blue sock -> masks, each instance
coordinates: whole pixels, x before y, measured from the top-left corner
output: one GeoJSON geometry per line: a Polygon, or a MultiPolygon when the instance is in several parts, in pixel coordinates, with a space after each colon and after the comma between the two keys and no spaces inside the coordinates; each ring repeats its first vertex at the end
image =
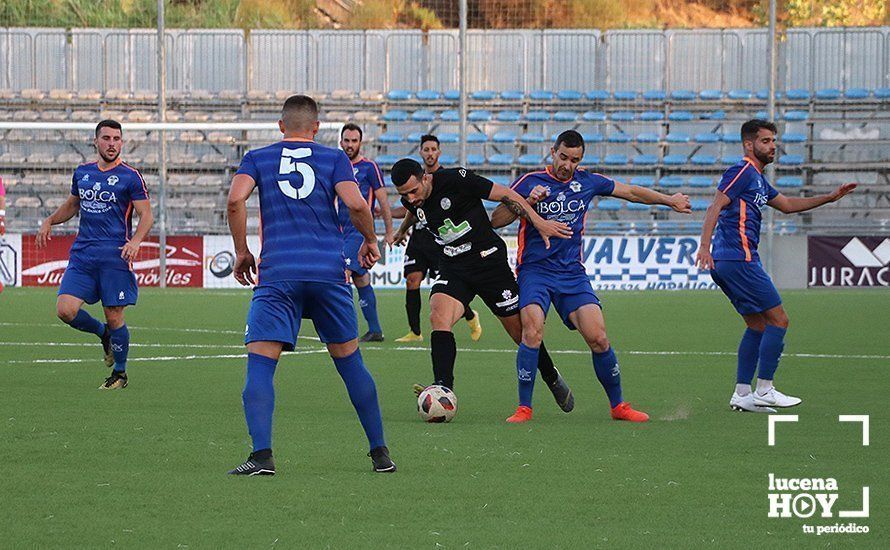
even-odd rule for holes
{"type": "Polygon", "coordinates": [[[623,401],[620,378],[620,369],[613,349],[611,347],[605,352],[592,354],[594,369],[597,377],[604,389],[609,399],[612,409],[623,401]]]}
{"type": "Polygon", "coordinates": [[[114,371],[119,372],[125,372],[130,338],[127,326],[125,324],[118,328],[110,330],[109,332],[114,360],[114,371]]]}
{"type": "Polygon", "coordinates": [[[378,318],[376,297],[372,286],[369,284],[364,287],[358,288],[359,304],[364,317],[368,323],[369,331],[373,333],[382,333],[378,318]]]}
{"type": "Polygon", "coordinates": [[[750,385],[753,379],[757,366],[760,345],[763,333],[747,327],[739,344],[737,362],[737,384],[745,384],[750,385]]]}
{"type": "Polygon", "coordinates": [[[532,398],[537,368],[539,352],[539,348],[530,348],[520,343],[517,354],[517,365],[519,405],[531,408],[532,404],[532,398]]]}
{"type": "Polygon", "coordinates": [[[773,380],[784,346],[783,340],[786,333],[786,329],[772,325],[767,325],[762,337],[759,349],[759,367],[758,378],[764,380],[773,380]]]}
{"type": "Polygon", "coordinates": [[[104,335],[105,326],[104,324],[92,316],[85,309],[80,309],[74,319],[68,324],[75,329],[85,332],[92,333],[100,338],[104,335]]]}
{"type": "Polygon", "coordinates": [[[366,434],[371,449],[385,445],[382,420],[377,395],[375,382],[363,363],[360,351],[357,350],[349,356],[341,358],[333,358],[337,370],[343,380],[352,403],[366,434]]]}
{"type": "Polygon", "coordinates": [[[271,448],[272,421],[274,408],[274,387],[273,382],[274,374],[278,361],[258,354],[248,353],[246,381],[242,396],[247,426],[253,442],[253,452],[271,448]]]}

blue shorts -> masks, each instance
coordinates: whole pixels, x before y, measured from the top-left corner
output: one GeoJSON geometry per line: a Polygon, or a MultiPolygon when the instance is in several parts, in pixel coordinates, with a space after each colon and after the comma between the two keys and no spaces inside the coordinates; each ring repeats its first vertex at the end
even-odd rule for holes
{"type": "Polygon", "coordinates": [[[360,248],[364,241],[364,237],[360,234],[356,236],[352,235],[346,235],[344,239],[344,255],[346,259],[346,264],[347,270],[358,276],[362,276],[368,272],[361,264],[358,256],[360,248]]]}
{"type": "Polygon", "coordinates": [[[759,261],[746,262],[740,261],[719,260],[715,262],[715,267],[710,273],[713,280],[730,300],[737,312],[742,315],[758,313],[774,308],[782,303],[781,299],[776,288],[759,261]]]}
{"type": "Polygon", "coordinates": [[[120,250],[115,246],[101,246],[89,245],[72,251],[58,291],[58,295],[71,295],[81,299],[89,305],[100,301],[104,307],[128,306],[136,304],[138,296],[138,289],[135,275],[129,268],[129,264],[120,257],[120,250]]]}
{"type": "Polygon", "coordinates": [[[594,293],[588,277],[585,273],[569,274],[555,273],[550,271],[520,268],[518,276],[520,310],[528,305],[535,304],[539,305],[546,315],[552,303],[566,326],[571,330],[577,329],[569,319],[569,315],[584,305],[591,304],[601,306],[599,299],[594,293]]]}
{"type": "Polygon", "coordinates": [[[272,283],[265,283],[255,288],[247,317],[247,325],[245,329],[245,344],[258,341],[282,342],[286,351],[294,350],[302,319],[307,318],[312,320],[320,340],[324,343],[345,343],[358,337],[358,327],[351,287],[345,283],[294,281],[283,281],[272,283]]]}

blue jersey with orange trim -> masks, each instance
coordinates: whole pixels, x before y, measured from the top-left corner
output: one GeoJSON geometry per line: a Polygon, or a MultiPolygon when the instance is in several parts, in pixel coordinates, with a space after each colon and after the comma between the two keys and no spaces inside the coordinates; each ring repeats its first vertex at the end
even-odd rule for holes
{"type": "Polygon", "coordinates": [[[259,192],[262,248],[259,262],[258,283],[285,281],[345,282],[345,266],[343,251],[343,237],[335,204],[335,185],[344,181],[355,182],[352,165],[344,152],[309,141],[286,140],[258,149],[249,151],[243,158],[236,174],[245,174],[253,179],[259,192]]]}
{"type": "Polygon", "coordinates": [[[531,172],[520,178],[510,187],[526,198],[538,184],[548,188],[549,194],[546,198],[535,204],[534,208],[541,217],[565,223],[571,227],[573,234],[569,239],[550,238],[550,249],[545,248],[543,240],[535,227],[524,219],[520,219],[520,227],[518,235],[517,269],[523,269],[527,267],[542,267],[552,271],[571,272],[585,272],[581,256],[582,241],[585,219],[589,204],[593,197],[599,195],[611,195],[615,185],[614,181],[600,174],[587,172],[580,169],[576,170],[571,180],[563,182],[554,177],[549,168],[545,171],[531,172]]]}
{"type": "Polygon", "coordinates": [[[76,168],[72,177],[71,194],[79,199],[80,216],[78,233],[71,250],[75,250],[85,245],[95,243],[105,243],[121,246],[131,238],[133,201],[149,199],[149,195],[142,177],[138,170],[122,162],[105,171],[100,170],[97,162],[80,165],[76,168]]]}
{"type": "MultiPolygon", "coordinates": [[[[383,179],[382,174],[378,166],[375,162],[365,158],[359,160],[352,164],[352,169],[361,194],[367,201],[372,213],[374,212],[375,202],[376,202],[375,191],[385,186],[383,179]]],[[[349,209],[338,202],[339,220],[345,236],[359,235],[359,233],[352,223],[349,214],[349,209]]]]}
{"type": "Polygon", "coordinates": [[[731,203],[720,212],[712,243],[712,257],[716,260],[750,261],[759,259],[757,249],[760,235],[762,212],[767,203],[778,195],[778,191],[773,188],[757,168],[747,157],[725,172],[717,188],[731,199],[731,203]]]}

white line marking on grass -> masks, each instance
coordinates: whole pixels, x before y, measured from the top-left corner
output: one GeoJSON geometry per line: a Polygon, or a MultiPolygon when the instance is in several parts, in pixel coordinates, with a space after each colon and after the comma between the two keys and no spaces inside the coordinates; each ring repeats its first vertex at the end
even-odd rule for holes
{"type": "MultiPolygon", "coordinates": [[[[151,362],[182,361],[217,359],[226,359],[247,358],[247,353],[241,354],[198,355],[176,356],[142,357],[134,357],[128,358],[128,363],[135,362],[151,362]]],[[[24,360],[6,361],[5,364],[59,364],[82,363],[96,363],[97,359],[36,359],[32,360],[24,360]]],[[[319,349],[317,350],[303,350],[292,352],[287,352],[287,355],[303,355],[323,353],[327,353],[327,349],[319,349]]]]}
{"type": "MultiPolygon", "coordinates": [[[[130,343],[129,348],[186,348],[229,349],[244,349],[244,345],[206,344],[172,344],[150,343],[130,343]]],[[[0,346],[27,347],[83,347],[89,344],[72,342],[0,342],[0,346]]]]}
{"type": "MultiPolygon", "coordinates": [[[[128,328],[136,330],[153,331],[161,331],[191,333],[226,334],[230,334],[243,336],[245,331],[221,329],[180,328],[174,327],[138,326],[128,325],[128,328]]],[[[42,327],[43,328],[61,328],[70,329],[68,325],[60,323],[54,324],[0,322],[0,326],[42,327]]],[[[307,336],[298,336],[299,339],[314,341],[320,341],[319,337],[307,336]]]]}

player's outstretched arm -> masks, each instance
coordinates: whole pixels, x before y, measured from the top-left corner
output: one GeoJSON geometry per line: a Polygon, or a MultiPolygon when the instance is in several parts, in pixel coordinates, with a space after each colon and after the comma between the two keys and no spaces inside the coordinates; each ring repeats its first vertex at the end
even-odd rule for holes
{"type": "Polygon", "coordinates": [[[687,214],[691,213],[691,207],[688,195],[677,193],[673,195],[667,195],[641,186],[624,184],[616,181],[612,196],[632,202],[646,204],[659,204],[667,206],[678,212],[687,214]]]}
{"type": "Polygon", "coordinates": [[[247,208],[246,203],[256,184],[254,179],[250,176],[245,174],[236,174],[232,181],[227,203],[228,224],[232,235],[236,254],[236,259],[233,274],[236,280],[243,286],[254,284],[254,275],[256,271],[256,260],[248,248],[247,239],[247,208]]]}
{"type": "Polygon", "coordinates": [[[493,184],[489,196],[489,200],[501,202],[515,215],[526,219],[533,224],[538,231],[545,245],[549,249],[549,238],[572,238],[572,229],[564,223],[551,220],[546,220],[541,217],[524,198],[515,191],[505,186],[493,184]]]}
{"type": "Polygon", "coordinates": [[[703,223],[699,249],[695,259],[696,266],[702,269],[710,270],[714,268],[714,262],[710,252],[711,248],[711,240],[721,210],[730,204],[731,200],[726,194],[718,190],[712,202],[707,209],[703,223]]]}
{"type": "Polygon", "coordinates": [[[133,261],[137,255],[141,244],[147,236],[153,224],[154,219],[148,198],[143,200],[135,200],[132,204],[139,218],[139,222],[137,226],[136,230],[130,240],[122,247],[121,257],[128,261],[133,261]]]}
{"type": "Polygon", "coordinates": [[[368,269],[374,265],[380,256],[373,224],[373,217],[368,204],[362,196],[355,180],[338,182],[335,186],[335,190],[340,200],[349,210],[350,219],[354,226],[365,238],[359,252],[359,258],[362,266],[368,269]]]}
{"type": "Polygon", "coordinates": [[[49,216],[43,221],[36,237],[36,244],[39,249],[46,246],[47,241],[50,240],[51,226],[66,222],[72,218],[79,212],[80,206],[80,198],[74,195],[70,195],[66,201],[61,205],[49,216]]]}
{"type": "Polygon", "coordinates": [[[847,183],[841,185],[831,193],[812,197],[788,197],[780,193],[766,204],[786,214],[807,211],[824,205],[830,203],[835,202],[853,191],[858,185],[854,183],[847,183]]]}
{"type": "MultiPolygon", "coordinates": [[[[507,205],[502,203],[493,212],[491,218],[492,227],[496,229],[509,225],[517,219],[518,215],[511,210],[507,205]]],[[[546,187],[541,185],[536,185],[525,200],[530,206],[534,206],[536,203],[549,195],[546,187]]]]}

